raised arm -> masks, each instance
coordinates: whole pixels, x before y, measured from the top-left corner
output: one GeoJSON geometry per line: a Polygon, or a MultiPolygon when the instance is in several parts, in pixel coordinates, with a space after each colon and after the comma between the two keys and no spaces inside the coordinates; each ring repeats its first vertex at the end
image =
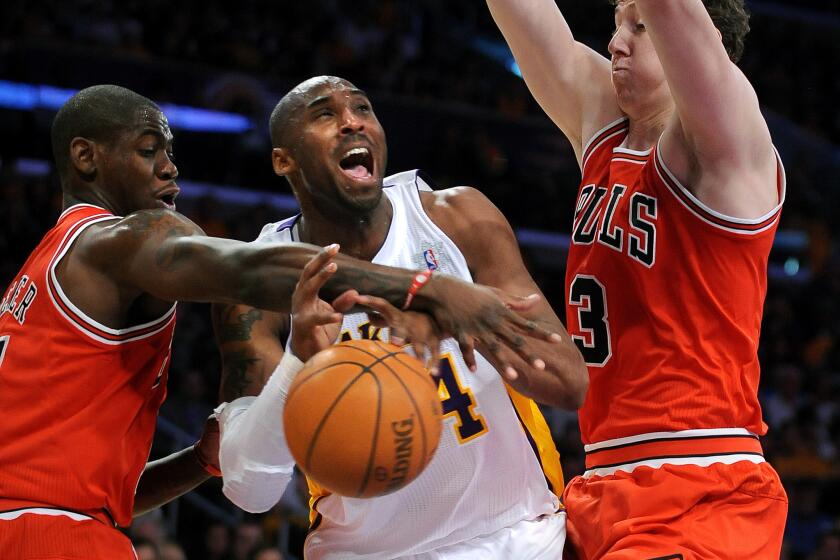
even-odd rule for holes
{"type": "Polygon", "coordinates": [[[476,282],[488,285],[513,295],[539,294],[542,299],[525,315],[555,332],[562,333],[562,341],[558,344],[536,342],[534,349],[544,361],[546,368],[542,370],[513,357],[498,340],[484,339],[477,347],[499,369],[505,363],[512,363],[518,374],[515,379],[504,378],[517,391],[539,402],[568,409],[576,409],[582,404],[588,385],[588,374],[583,360],[576,346],[566,332],[559,318],[545,299],[524,265],[515,236],[506,218],[482,193],[472,188],[459,187],[431,193],[422,193],[423,204],[432,219],[445,231],[461,250],[476,282]]]}
{"type": "Polygon", "coordinates": [[[513,53],[531,93],[546,113],[568,137],[580,162],[582,147],[596,131],[621,116],[612,88],[610,61],[576,40],[554,0],[486,0],[492,15],[513,53]]]}
{"type": "Polygon", "coordinates": [[[671,171],[689,187],[699,199],[718,212],[737,218],[758,218],[771,210],[779,203],[776,183],[777,163],[768,128],[761,113],[755,92],[744,75],[730,59],[719,32],[701,0],[635,0],[635,6],[660,60],[676,107],[676,118],[669,123],[662,138],[662,155],[671,171]]]}

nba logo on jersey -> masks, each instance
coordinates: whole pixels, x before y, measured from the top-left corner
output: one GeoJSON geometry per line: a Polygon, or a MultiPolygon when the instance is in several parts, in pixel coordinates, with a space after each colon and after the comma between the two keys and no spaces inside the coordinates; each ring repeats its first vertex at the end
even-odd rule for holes
{"type": "Polygon", "coordinates": [[[433,271],[439,269],[439,264],[434,252],[435,251],[431,248],[424,250],[423,254],[426,266],[429,270],[433,271]]]}
{"type": "Polygon", "coordinates": [[[412,254],[412,263],[414,268],[418,270],[427,269],[433,271],[442,271],[447,268],[446,255],[443,244],[439,241],[422,240],[416,245],[417,251],[412,254]]]}

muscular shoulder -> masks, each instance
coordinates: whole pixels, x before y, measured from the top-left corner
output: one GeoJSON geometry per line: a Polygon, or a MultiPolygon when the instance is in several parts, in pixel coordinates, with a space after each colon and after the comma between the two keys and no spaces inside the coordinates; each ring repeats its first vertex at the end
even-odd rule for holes
{"type": "Polygon", "coordinates": [[[181,214],[169,210],[155,209],[135,212],[123,218],[94,225],[78,240],[76,249],[79,257],[90,263],[111,264],[121,261],[124,257],[148,243],[159,244],[168,238],[198,235],[205,235],[200,227],[181,214]]]}
{"type": "Polygon", "coordinates": [[[465,254],[469,262],[471,254],[498,237],[500,233],[508,234],[511,230],[508,222],[492,202],[481,191],[472,187],[460,186],[431,192],[420,192],[420,198],[424,209],[433,222],[440,227],[465,254]]]}
{"type": "Polygon", "coordinates": [[[465,186],[459,186],[430,192],[420,191],[420,198],[424,209],[431,219],[443,229],[448,232],[444,224],[450,227],[459,227],[481,219],[482,215],[496,209],[488,198],[476,188],[465,186]]]}

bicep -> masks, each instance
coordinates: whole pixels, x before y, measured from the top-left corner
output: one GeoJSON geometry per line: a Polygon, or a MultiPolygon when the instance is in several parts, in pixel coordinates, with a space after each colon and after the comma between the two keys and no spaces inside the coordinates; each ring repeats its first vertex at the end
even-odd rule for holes
{"type": "Polygon", "coordinates": [[[222,361],[222,370],[220,392],[220,401],[230,401],[243,396],[253,396],[259,394],[266,381],[282,358],[284,350],[280,336],[286,327],[288,316],[243,305],[214,304],[212,312],[214,330],[222,361]]]}
{"type": "Polygon", "coordinates": [[[440,225],[462,251],[476,283],[494,287],[514,296],[541,295],[541,302],[529,313],[523,314],[534,320],[546,321],[546,325],[559,325],[560,321],[547,302],[525,266],[514,231],[505,217],[492,202],[476,189],[451,189],[458,194],[451,197],[450,212],[439,216],[440,225]]]}
{"type": "Polygon", "coordinates": [[[166,211],[139,211],[101,229],[93,235],[85,237],[80,253],[86,264],[110,277],[123,291],[147,293],[161,300],[211,301],[215,300],[228,301],[235,292],[237,276],[236,264],[245,244],[237,241],[207,237],[199,227],[182,215],[166,211]]]}
{"type": "Polygon", "coordinates": [[[661,63],[675,104],[680,126],[672,131],[684,135],[687,146],[699,160],[726,159],[730,165],[735,160],[749,160],[757,142],[768,148],[761,152],[762,156],[769,152],[769,133],[761,113],[755,92],[746,77],[730,59],[717,31],[702,2],[695,0],[689,2],[671,1],[652,3],[646,1],[636,2],[661,63]]]}

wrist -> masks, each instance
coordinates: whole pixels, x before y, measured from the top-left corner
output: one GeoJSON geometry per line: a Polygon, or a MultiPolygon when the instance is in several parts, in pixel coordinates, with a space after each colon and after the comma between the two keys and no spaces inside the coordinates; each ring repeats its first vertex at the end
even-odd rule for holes
{"type": "Polygon", "coordinates": [[[424,288],[416,293],[412,301],[411,306],[413,310],[432,313],[442,305],[445,299],[445,294],[450,287],[451,278],[443,274],[434,274],[429,279],[424,288]]]}
{"type": "Polygon", "coordinates": [[[407,290],[406,297],[401,308],[403,311],[411,309],[426,309],[423,303],[417,298],[423,293],[431,287],[433,270],[429,269],[427,270],[419,271],[413,274],[411,281],[407,290]]]}
{"type": "Polygon", "coordinates": [[[198,442],[192,446],[192,455],[198,464],[209,476],[216,477],[221,477],[222,473],[218,465],[215,464],[205,456],[205,454],[200,446],[200,442],[198,442]]]}

